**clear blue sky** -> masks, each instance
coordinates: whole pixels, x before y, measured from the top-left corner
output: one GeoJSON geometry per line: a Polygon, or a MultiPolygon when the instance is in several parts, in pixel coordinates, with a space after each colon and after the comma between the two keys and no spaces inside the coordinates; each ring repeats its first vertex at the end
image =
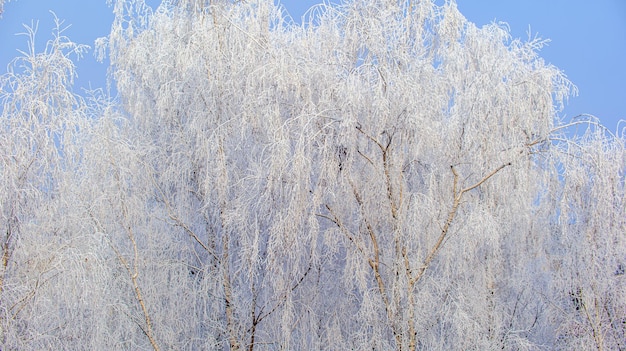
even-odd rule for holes
{"type": "MultiPolygon", "coordinates": [[[[611,131],[616,129],[618,120],[626,118],[626,0],[457,0],[458,8],[471,21],[480,26],[495,21],[507,22],[514,37],[526,38],[529,27],[532,33],[551,40],[550,44],[542,50],[541,57],[563,70],[579,89],[579,96],[572,98],[563,113],[569,118],[582,113],[595,114],[611,131]]],[[[39,19],[38,50],[42,49],[44,41],[48,39],[52,28],[52,15],[47,11],[52,10],[71,27],[65,33],[76,42],[92,46],[95,38],[107,35],[113,16],[105,0],[12,0],[4,5],[4,13],[0,21],[0,72],[4,73],[10,60],[18,54],[17,49],[26,49],[26,37],[13,35],[23,31],[22,23],[30,24],[33,19],[39,19]]],[[[106,66],[96,62],[91,51],[78,64],[78,86],[104,87],[106,66]]],[[[323,0],[282,0],[281,2],[297,21],[310,6],[323,0]]],[[[147,0],[150,5],[159,4],[159,0],[147,0]]]]}

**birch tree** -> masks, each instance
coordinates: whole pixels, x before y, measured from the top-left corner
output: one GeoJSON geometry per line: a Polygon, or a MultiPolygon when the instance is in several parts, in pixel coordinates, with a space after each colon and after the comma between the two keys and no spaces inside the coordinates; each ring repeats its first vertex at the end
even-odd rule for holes
{"type": "Polygon", "coordinates": [[[69,340],[76,344],[94,330],[87,325],[74,329],[65,329],[66,322],[87,313],[94,313],[95,304],[86,281],[97,277],[97,271],[92,264],[96,248],[87,233],[83,232],[71,206],[74,192],[72,177],[80,166],[79,138],[85,113],[83,101],[70,90],[75,75],[73,57],[79,57],[87,49],[70,41],[63,33],[63,23],[56,18],[56,28],[42,53],[35,49],[35,27],[25,27],[28,45],[20,57],[14,60],[0,80],[0,98],[2,105],[0,116],[0,225],[1,240],[0,283],[0,342],[3,349],[60,349],[69,340]],[[62,287],[73,292],[68,295],[62,287]]]}
{"type": "Polygon", "coordinates": [[[626,169],[626,156],[624,140],[616,137],[592,119],[590,126],[580,135],[562,142],[560,146],[559,169],[553,170],[561,175],[561,180],[554,192],[554,206],[558,212],[554,217],[559,224],[552,238],[552,260],[554,279],[554,303],[551,307],[560,327],[557,331],[557,346],[562,349],[580,348],[601,350],[625,348],[626,326],[624,322],[625,291],[624,264],[626,197],[624,186],[624,173],[626,169]]]}
{"type": "Polygon", "coordinates": [[[544,64],[534,53],[543,43],[511,41],[505,29],[493,25],[480,30],[463,19],[452,2],[440,8],[429,2],[399,4],[383,2],[349,3],[340,8],[321,8],[308,28],[288,27],[274,8],[263,1],[250,4],[213,4],[204,11],[180,3],[150,15],[138,1],[136,14],[120,11],[109,42],[116,78],[126,108],[163,155],[154,159],[159,194],[171,220],[207,253],[203,267],[216,267],[223,297],[223,326],[230,348],[253,347],[257,331],[273,327],[271,341],[287,347],[331,344],[338,348],[372,346],[382,348],[413,349],[438,345],[462,345],[465,335],[475,335],[469,345],[495,346],[516,344],[507,330],[543,317],[543,306],[534,306],[535,313],[516,311],[516,304],[530,304],[532,292],[503,277],[523,267],[538,265],[543,233],[533,230],[534,200],[541,187],[530,179],[539,171],[530,154],[548,141],[559,104],[572,87],[558,70],[544,64]],[[324,308],[296,290],[293,281],[334,301],[324,308]],[[254,321],[272,303],[280,309],[271,313],[281,318],[265,328],[254,321]],[[445,296],[452,312],[443,321],[434,299],[445,296]],[[193,213],[204,218],[203,230],[192,228],[199,221],[182,217],[193,213]],[[318,341],[298,325],[316,325],[318,341]],[[341,276],[342,289],[333,289],[337,277],[324,274],[327,269],[341,276]],[[451,324],[439,335],[428,331],[442,326],[451,324]],[[500,311],[503,306],[511,310],[510,322],[500,311]],[[520,232],[502,227],[513,221],[520,232]],[[319,320],[320,315],[335,316],[333,321],[319,320]],[[257,260],[242,260],[241,251],[257,260]],[[524,244],[525,255],[513,255],[524,244]],[[312,267],[317,276],[305,279],[312,267]],[[258,288],[275,292],[270,297],[258,288]]]}
{"type": "MultiPolygon", "coordinates": [[[[309,11],[302,25],[295,25],[282,8],[267,1],[170,1],[153,10],[141,0],[114,1],[115,18],[110,35],[97,41],[99,52],[111,58],[110,77],[120,95],[112,98],[96,94],[85,102],[68,91],[68,81],[56,82],[65,99],[43,99],[45,87],[3,97],[3,139],[17,144],[22,135],[38,135],[37,143],[8,147],[3,157],[3,220],[2,341],[6,348],[182,349],[265,350],[290,349],[384,349],[407,350],[494,349],[624,349],[625,290],[624,135],[609,132],[590,116],[564,122],[560,110],[575,88],[561,71],[540,59],[541,39],[525,41],[511,38],[506,27],[492,23],[479,29],[460,14],[454,2],[376,0],[317,6],[309,11]],[[32,119],[30,101],[46,107],[54,118],[32,119]],[[32,279],[27,268],[34,259],[39,263],[32,279]],[[21,245],[26,238],[49,246],[21,245]]],[[[43,79],[7,75],[2,88],[11,91],[27,82],[42,84],[43,79]]],[[[71,66],[56,65],[47,70],[54,77],[72,77],[71,66]]],[[[51,48],[79,50],[62,39],[51,48]]]]}

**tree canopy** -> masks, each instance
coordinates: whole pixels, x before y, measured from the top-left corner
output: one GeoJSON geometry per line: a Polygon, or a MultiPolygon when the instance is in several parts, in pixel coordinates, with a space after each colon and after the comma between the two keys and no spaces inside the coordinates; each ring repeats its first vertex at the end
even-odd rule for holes
{"type": "Polygon", "coordinates": [[[358,0],[312,8],[302,25],[295,24],[280,7],[267,0],[230,1],[166,0],[154,11],[141,0],[113,0],[115,18],[110,35],[97,41],[99,52],[110,59],[109,77],[118,94],[112,97],[96,90],[80,96],[73,90],[73,57],[85,51],[57,30],[43,53],[32,51],[17,59],[0,81],[0,247],[0,344],[2,349],[161,349],[286,350],[626,349],[626,159],[624,134],[613,135],[590,115],[564,121],[558,113],[575,88],[558,68],[544,62],[538,54],[544,41],[511,39],[507,28],[494,23],[480,28],[463,18],[454,1],[358,0]]]}

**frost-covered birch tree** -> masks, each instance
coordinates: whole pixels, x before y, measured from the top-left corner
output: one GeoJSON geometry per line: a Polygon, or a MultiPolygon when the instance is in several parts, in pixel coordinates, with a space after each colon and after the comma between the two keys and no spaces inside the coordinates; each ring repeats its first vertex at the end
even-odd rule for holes
{"type": "Polygon", "coordinates": [[[80,141],[85,113],[83,100],[70,90],[75,75],[72,57],[80,56],[86,48],[70,41],[63,33],[63,22],[57,19],[53,36],[41,54],[35,50],[35,28],[25,26],[28,43],[27,49],[9,65],[9,71],[0,78],[0,100],[2,104],[0,115],[0,246],[0,341],[3,349],[60,349],[69,340],[79,341],[90,329],[88,325],[65,328],[68,321],[93,312],[96,307],[89,282],[98,277],[91,260],[97,249],[89,234],[82,231],[80,219],[76,217],[72,203],[76,188],[72,181],[73,175],[80,171],[80,141]]]}
{"type": "Polygon", "coordinates": [[[551,259],[553,279],[552,292],[554,300],[551,309],[559,327],[557,334],[557,345],[563,349],[575,348],[605,350],[611,349],[620,350],[626,347],[625,293],[626,281],[624,273],[626,213],[626,197],[624,189],[626,164],[625,139],[615,137],[603,127],[590,128],[576,137],[560,141],[557,166],[551,171],[560,173],[559,182],[555,182],[551,207],[558,211],[557,223],[550,239],[551,259]]]}
{"type": "MultiPolygon", "coordinates": [[[[453,2],[375,0],[316,6],[299,26],[270,1],[165,1],[154,11],[141,0],[115,0],[111,35],[98,41],[98,50],[111,59],[110,76],[120,96],[71,100],[57,115],[63,137],[41,117],[30,127],[25,101],[36,101],[55,112],[61,99],[43,100],[46,90],[3,96],[3,139],[21,141],[14,129],[41,136],[49,159],[32,146],[13,147],[29,157],[3,156],[3,229],[2,323],[3,345],[8,348],[205,349],[243,350],[306,349],[446,350],[453,349],[625,349],[626,267],[624,172],[626,168],[623,134],[612,134],[590,117],[563,122],[559,111],[575,88],[562,72],[540,59],[541,40],[523,41],[511,38],[506,27],[493,24],[478,29],[461,15],[453,2]],[[40,278],[27,278],[28,259],[42,261],[56,259],[32,271],[40,278]],[[47,242],[50,247],[21,245],[16,238],[47,242]],[[46,168],[29,166],[31,161],[46,160],[46,168]],[[24,230],[26,223],[45,231],[24,230]]],[[[47,71],[59,78],[66,69],[56,65],[47,71]]],[[[3,87],[21,86],[8,74],[3,87]]]]}

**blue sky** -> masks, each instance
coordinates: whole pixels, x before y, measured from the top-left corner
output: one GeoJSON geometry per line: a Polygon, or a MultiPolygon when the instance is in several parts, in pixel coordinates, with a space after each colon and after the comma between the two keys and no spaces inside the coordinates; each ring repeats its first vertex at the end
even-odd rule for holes
{"type": "MultiPolygon", "coordinates": [[[[457,0],[458,8],[471,21],[480,26],[495,21],[507,22],[514,37],[527,38],[529,27],[532,33],[551,40],[550,44],[541,51],[541,55],[548,62],[562,69],[579,89],[579,96],[571,98],[563,113],[567,119],[583,113],[595,114],[612,132],[616,130],[618,121],[626,118],[626,0],[457,0]]],[[[14,35],[25,30],[21,24],[30,24],[32,20],[39,20],[38,39],[38,50],[43,49],[43,43],[49,38],[53,26],[51,10],[70,27],[65,33],[74,41],[92,46],[95,38],[107,35],[113,16],[105,0],[13,0],[5,4],[3,16],[0,20],[0,73],[5,73],[7,64],[18,54],[17,49],[26,50],[26,37],[14,35]]],[[[96,62],[90,51],[77,65],[79,77],[77,86],[104,87],[106,66],[96,62]]],[[[282,0],[281,2],[295,19],[299,19],[306,10],[323,0],[282,0]]],[[[159,0],[148,0],[148,4],[158,4],[159,0]]]]}

